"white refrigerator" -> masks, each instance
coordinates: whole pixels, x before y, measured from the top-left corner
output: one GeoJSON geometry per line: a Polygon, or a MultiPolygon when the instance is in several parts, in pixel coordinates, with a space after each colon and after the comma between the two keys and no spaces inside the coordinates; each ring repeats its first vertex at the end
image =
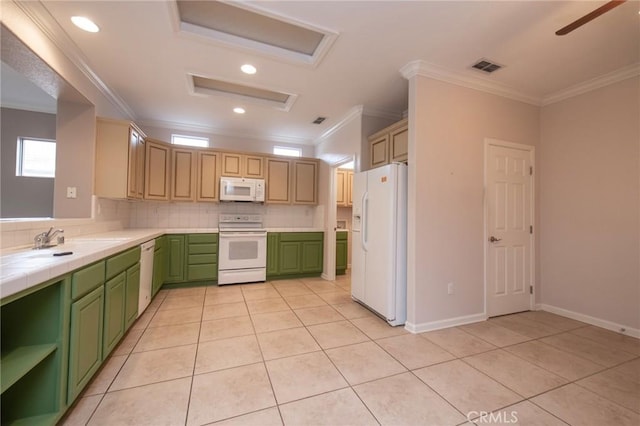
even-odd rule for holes
{"type": "Polygon", "coordinates": [[[391,326],[405,324],[407,307],[406,294],[406,284],[407,268],[406,257],[407,213],[407,164],[393,163],[388,165],[355,174],[353,183],[352,258],[351,286],[353,298],[386,319],[391,326]]]}

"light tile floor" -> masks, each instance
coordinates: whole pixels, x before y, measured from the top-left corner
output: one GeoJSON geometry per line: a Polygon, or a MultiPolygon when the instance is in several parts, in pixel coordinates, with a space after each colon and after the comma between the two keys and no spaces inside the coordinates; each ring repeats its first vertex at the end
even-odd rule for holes
{"type": "Polygon", "coordinates": [[[333,282],[314,279],[280,281],[258,284],[162,290],[109,358],[62,423],[66,425],[333,425],[463,425],[504,424],[537,425],[640,425],[640,341],[547,312],[528,312],[492,319],[485,322],[414,335],[401,328],[393,328],[350,299],[350,278],[342,277],[333,282]]]}

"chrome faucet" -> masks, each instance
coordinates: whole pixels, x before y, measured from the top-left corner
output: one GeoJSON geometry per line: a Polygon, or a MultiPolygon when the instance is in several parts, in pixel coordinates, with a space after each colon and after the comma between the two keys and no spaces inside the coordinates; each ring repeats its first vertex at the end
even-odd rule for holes
{"type": "Polygon", "coordinates": [[[53,226],[49,230],[36,235],[34,238],[34,249],[40,249],[53,247],[59,244],[64,244],[64,230],[62,229],[53,230],[53,226]],[[58,235],[56,243],[52,243],[52,239],[57,235],[58,235]]]}

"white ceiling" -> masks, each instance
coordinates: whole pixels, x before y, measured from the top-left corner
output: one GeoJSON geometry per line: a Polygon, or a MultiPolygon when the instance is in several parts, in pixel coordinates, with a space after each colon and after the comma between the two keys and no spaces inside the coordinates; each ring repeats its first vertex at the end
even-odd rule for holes
{"type": "Polygon", "coordinates": [[[640,59],[640,1],[629,1],[565,36],[555,36],[555,31],[600,6],[605,1],[442,1],[302,1],[246,2],[242,4],[337,33],[338,37],[317,66],[296,64],[242,48],[232,47],[180,32],[175,3],[164,1],[47,1],[42,3],[50,14],[48,25],[59,40],[71,39],[74,43],[59,43],[71,57],[80,58],[124,104],[138,124],[310,144],[342,119],[355,105],[362,105],[367,113],[399,117],[408,108],[407,82],[398,71],[411,61],[421,60],[461,79],[478,81],[502,88],[531,103],[542,104],[566,89],[621,70],[637,69],[640,59]],[[231,111],[238,101],[228,97],[207,97],[190,94],[188,73],[256,86],[298,95],[292,109],[286,111],[245,103],[247,114],[237,115],[231,111]],[[84,32],[71,25],[70,17],[74,15],[84,15],[94,20],[102,29],[97,35],[84,32]],[[469,68],[477,59],[484,57],[506,66],[492,75],[483,75],[469,68]],[[252,76],[243,75],[238,68],[246,62],[258,67],[258,73],[252,76]],[[329,117],[320,125],[310,124],[318,116],[329,117]]]}

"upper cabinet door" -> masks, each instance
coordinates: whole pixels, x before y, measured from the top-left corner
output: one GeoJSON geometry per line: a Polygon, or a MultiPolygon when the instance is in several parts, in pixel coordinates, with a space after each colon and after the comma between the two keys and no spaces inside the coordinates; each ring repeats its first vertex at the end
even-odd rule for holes
{"type": "Polygon", "coordinates": [[[266,169],[267,173],[266,182],[266,197],[265,202],[270,203],[289,204],[291,200],[290,197],[290,174],[291,164],[290,160],[274,158],[266,158],[266,169]]]}
{"type": "Polygon", "coordinates": [[[264,158],[256,155],[248,155],[236,153],[221,153],[222,157],[221,176],[252,178],[259,178],[261,179],[265,177],[264,168],[264,158]]]}
{"type": "Polygon", "coordinates": [[[264,158],[260,156],[250,155],[245,155],[243,163],[244,167],[243,177],[261,179],[265,177],[264,170],[264,158]]]}
{"type": "Polygon", "coordinates": [[[347,188],[346,184],[347,172],[346,170],[337,170],[336,175],[336,204],[339,206],[345,206],[347,203],[347,188]]]}
{"type": "Polygon", "coordinates": [[[195,163],[196,151],[188,149],[177,149],[172,149],[171,200],[195,201],[195,163]]]}
{"type": "Polygon", "coordinates": [[[408,160],[408,125],[406,120],[403,120],[403,124],[399,127],[392,130],[389,135],[389,141],[390,161],[400,162],[408,160]]]}
{"type": "Polygon", "coordinates": [[[309,160],[293,160],[293,192],[292,204],[317,204],[318,161],[309,160]]]}
{"type": "Polygon", "coordinates": [[[242,155],[235,153],[222,153],[222,166],[221,175],[224,176],[238,177],[242,177],[242,155]]]}
{"type": "Polygon", "coordinates": [[[197,182],[196,201],[219,201],[219,183],[218,185],[219,173],[220,153],[214,152],[201,151],[197,153],[197,182]]]}
{"type": "Polygon", "coordinates": [[[145,189],[144,198],[154,200],[169,200],[169,184],[170,156],[170,147],[164,144],[153,142],[147,139],[146,144],[145,184],[145,189]]]}
{"type": "Polygon", "coordinates": [[[370,141],[370,168],[378,167],[388,163],[389,161],[389,151],[388,147],[389,143],[389,134],[384,134],[375,139],[370,141]]]}
{"type": "Polygon", "coordinates": [[[354,172],[350,170],[347,174],[347,196],[346,194],[347,200],[347,206],[349,207],[353,205],[353,182],[354,172]]]}

